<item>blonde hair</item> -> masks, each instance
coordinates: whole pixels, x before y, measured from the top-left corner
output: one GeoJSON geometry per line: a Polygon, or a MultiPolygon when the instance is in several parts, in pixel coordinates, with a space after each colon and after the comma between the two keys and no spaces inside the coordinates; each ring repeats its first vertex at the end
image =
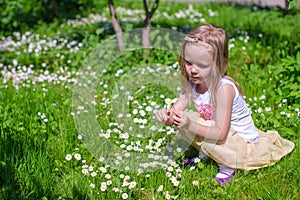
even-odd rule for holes
{"type": "Polygon", "coordinates": [[[213,57],[213,61],[212,65],[213,65],[211,76],[211,82],[209,86],[208,85],[211,98],[211,102],[215,108],[216,106],[216,98],[215,98],[218,86],[219,86],[219,82],[222,77],[231,81],[234,82],[240,93],[242,93],[241,88],[238,83],[234,81],[231,77],[226,74],[228,63],[228,42],[227,35],[224,29],[221,28],[214,25],[209,24],[205,24],[197,27],[188,33],[183,43],[179,59],[179,63],[181,72],[183,78],[182,80],[184,88],[189,80],[185,67],[184,51],[187,44],[199,45],[207,49],[211,53],[213,57]]]}

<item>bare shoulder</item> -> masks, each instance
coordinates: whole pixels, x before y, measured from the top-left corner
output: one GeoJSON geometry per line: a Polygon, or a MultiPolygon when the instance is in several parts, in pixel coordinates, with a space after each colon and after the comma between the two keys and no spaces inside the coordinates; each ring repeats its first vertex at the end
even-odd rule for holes
{"type": "Polygon", "coordinates": [[[235,90],[233,86],[229,84],[222,84],[218,87],[217,92],[217,99],[222,99],[233,100],[235,96],[235,90]]]}

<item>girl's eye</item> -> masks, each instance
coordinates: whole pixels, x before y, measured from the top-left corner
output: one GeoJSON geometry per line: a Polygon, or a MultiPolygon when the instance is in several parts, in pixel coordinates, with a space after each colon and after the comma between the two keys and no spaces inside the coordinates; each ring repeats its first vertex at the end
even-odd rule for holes
{"type": "Polygon", "coordinates": [[[188,65],[192,65],[190,62],[186,61],[184,62],[188,65]]]}
{"type": "Polygon", "coordinates": [[[201,65],[203,66],[199,66],[200,68],[205,69],[209,67],[210,66],[205,66],[201,65]]]}

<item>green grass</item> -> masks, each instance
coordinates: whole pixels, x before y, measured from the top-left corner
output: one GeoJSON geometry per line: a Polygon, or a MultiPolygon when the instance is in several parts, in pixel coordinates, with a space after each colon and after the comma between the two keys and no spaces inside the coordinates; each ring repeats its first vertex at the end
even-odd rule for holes
{"type": "MultiPolygon", "coordinates": [[[[241,84],[252,114],[256,126],[263,130],[278,130],[281,136],[294,142],[296,146],[292,153],[285,157],[274,166],[252,171],[239,171],[231,183],[221,188],[212,178],[217,172],[217,165],[212,161],[199,165],[194,169],[179,167],[184,153],[175,154],[175,163],[169,163],[165,160],[157,159],[166,164],[166,168],[154,170],[144,169],[138,173],[125,169],[126,165],[136,167],[136,157],[127,159],[123,156],[124,167],[116,168],[105,161],[109,159],[117,160],[112,155],[117,148],[113,149],[99,145],[105,140],[121,148],[138,148],[126,152],[133,154],[141,149],[147,154],[159,155],[157,151],[167,145],[166,138],[170,141],[174,136],[170,128],[160,132],[148,130],[153,122],[151,112],[146,109],[164,106],[164,99],[177,97],[168,88],[150,84],[142,89],[142,83],[147,84],[148,78],[134,88],[128,107],[131,121],[135,118],[139,120],[134,127],[143,137],[139,138],[127,129],[128,137],[121,124],[127,113],[120,113],[114,102],[116,92],[114,87],[123,83],[130,70],[135,69],[142,70],[142,66],[151,66],[155,69],[157,63],[172,72],[176,72],[176,55],[158,50],[152,50],[151,56],[145,59],[142,51],[134,51],[125,53],[114,62],[108,65],[105,73],[95,78],[96,84],[93,94],[95,98],[95,114],[100,125],[95,140],[89,141],[93,128],[82,131],[75,126],[85,122],[75,121],[76,117],[88,115],[84,110],[89,108],[90,102],[85,102],[79,107],[74,101],[74,89],[82,87],[77,83],[73,83],[78,71],[82,69],[83,61],[95,46],[113,33],[112,29],[105,29],[105,22],[98,22],[93,25],[69,26],[64,21],[62,26],[57,22],[50,24],[42,24],[31,31],[27,38],[36,34],[41,38],[47,36],[45,48],[38,53],[23,53],[29,44],[24,44],[11,51],[5,50],[1,51],[0,102],[0,199],[121,199],[125,192],[129,199],[166,199],[169,194],[171,199],[297,199],[299,195],[298,189],[299,177],[299,97],[294,86],[300,83],[298,75],[300,70],[299,59],[296,55],[299,50],[298,38],[299,14],[292,16],[285,16],[278,10],[260,10],[252,12],[250,7],[231,7],[224,4],[194,4],[193,9],[202,13],[206,21],[223,26],[230,33],[231,43],[229,73],[241,84]],[[54,39],[63,42],[62,48],[49,45],[54,39]],[[91,152],[91,147],[108,157],[95,156],[96,152],[91,152]],[[208,16],[208,8],[219,14],[215,16],[208,16]],[[27,79],[31,68],[35,72],[27,79]],[[71,160],[65,159],[68,154],[73,155],[71,160]],[[162,184],[163,188],[161,192],[157,191],[162,184]],[[113,115],[124,114],[120,118],[113,115]],[[79,51],[73,51],[76,45],[79,51]],[[13,58],[18,61],[16,67],[13,58]],[[289,79],[295,73],[294,80],[289,79]],[[148,122],[140,122],[144,118],[148,122]],[[103,183],[108,185],[102,188],[103,183]]],[[[185,15],[180,19],[172,18],[166,19],[157,13],[152,22],[154,26],[169,28],[176,25],[177,30],[185,32],[185,24],[194,27],[200,23],[191,21],[190,15],[185,15]]],[[[186,4],[168,4],[161,2],[159,9],[160,13],[167,12],[172,16],[184,7],[189,8],[186,4]]],[[[141,20],[122,22],[123,28],[131,29],[141,26],[141,20]]],[[[132,9],[143,9],[139,3],[130,4],[132,9]]],[[[31,43],[39,43],[41,39],[34,38],[31,43]]],[[[194,149],[188,149],[187,155],[195,153],[194,149]]],[[[159,73],[148,72],[150,78],[159,73]]],[[[121,13],[125,18],[128,13],[121,13]]]]}

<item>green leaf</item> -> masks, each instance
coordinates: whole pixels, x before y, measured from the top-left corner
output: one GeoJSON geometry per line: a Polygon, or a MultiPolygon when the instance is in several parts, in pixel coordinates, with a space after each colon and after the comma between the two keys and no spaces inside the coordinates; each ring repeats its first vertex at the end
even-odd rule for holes
{"type": "Polygon", "coordinates": [[[281,126],[281,124],[276,118],[274,121],[274,127],[276,128],[281,126]]]}
{"type": "Polygon", "coordinates": [[[134,25],[132,24],[126,24],[125,29],[125,31],[129,31],[132,30],[134,25]]]}
{"type": "Polygon", "coordinates": [[[102,33],[103,33],[104,29],[103,28],[100,28],[96,29],[96,34],[99,35],[102,33]]]}
{"type": "Polygon", "coordinates": [[[200,169],[203,169],[204,167],[203,161],[202,163],[201,161],[197,163],[197,167],[200,169]]]}

